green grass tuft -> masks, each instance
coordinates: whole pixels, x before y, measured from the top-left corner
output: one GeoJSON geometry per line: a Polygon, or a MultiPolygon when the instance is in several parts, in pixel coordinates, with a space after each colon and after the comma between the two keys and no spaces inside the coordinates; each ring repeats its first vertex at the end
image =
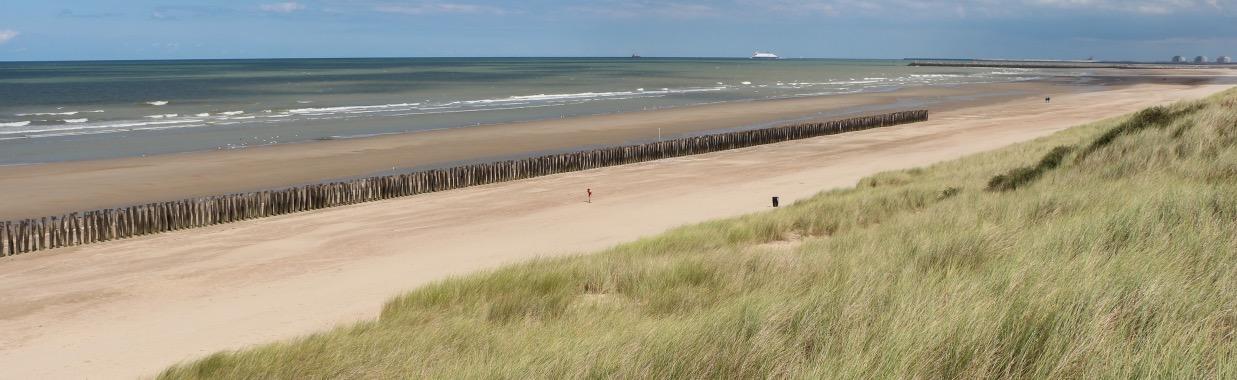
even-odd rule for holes
{"type": "Polygon", "coordinates": [[[991,191],[1008,191],[1013,190],[1031,183],[1039,178],[1046,172],[1059,166],[1068,154],[1075,149],[1070,146],[1058,146],[1049,151],[1035,166],[1022,167],[1014,169],[1004,174],[994,176],[988,183],[987,188],[991,191]]]}

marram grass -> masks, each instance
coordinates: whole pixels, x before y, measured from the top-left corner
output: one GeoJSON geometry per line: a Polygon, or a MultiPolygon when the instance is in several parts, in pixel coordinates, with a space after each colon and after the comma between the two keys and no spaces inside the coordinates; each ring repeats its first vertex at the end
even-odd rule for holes
{"type": "Polygon", "coordinates": [[[680,228],[592,255],[532,262],[426,286],[388,302],[379,319],[289,341],[214,355],[167,369],[162,378],[934,378],[1237,378],[1237,89],[1204,100],[1174,105],[1071,129],[1039,140],[928,167],[880,174],[866,179],[853,189],[829,191],[782,209],[680,228]]]}

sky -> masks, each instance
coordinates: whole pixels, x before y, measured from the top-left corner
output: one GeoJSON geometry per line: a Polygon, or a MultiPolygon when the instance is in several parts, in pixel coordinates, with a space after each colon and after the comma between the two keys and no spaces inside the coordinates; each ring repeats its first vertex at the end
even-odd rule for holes
{"type": "Polygon", "coordinates": [[[1166,60],[1175,55],[1237,56],[1237,0],[757,0],[631,0],[534,0],[516,1],[470,0],[1,0],[0,5],[0,61],[324,57],[425,57],[602,56],[747,57],[755,50],[770,50],[784,57],[844,58],[900,58],[911,57],[1166,60]]]}

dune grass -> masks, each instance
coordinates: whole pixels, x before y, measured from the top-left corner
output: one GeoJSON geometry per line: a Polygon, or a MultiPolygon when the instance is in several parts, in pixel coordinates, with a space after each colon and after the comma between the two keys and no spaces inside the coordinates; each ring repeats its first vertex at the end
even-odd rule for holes
{"type": "Polygon", "coordinates": [[[778,210],[689,226],[591,255],[533,262],[426,286],[388,302],[378,320],[238,352],[224,352],[165,370],[163,378],[548,378],[647,377],[729,378],[746,377],[843,378],[1237,378],[1237,111],[1237,89],[1204,100],[1151,109],[1129,116],[1074,128],[1046,138],[929,167],[878,174],[850,189],[827,192],[778,210]]]}

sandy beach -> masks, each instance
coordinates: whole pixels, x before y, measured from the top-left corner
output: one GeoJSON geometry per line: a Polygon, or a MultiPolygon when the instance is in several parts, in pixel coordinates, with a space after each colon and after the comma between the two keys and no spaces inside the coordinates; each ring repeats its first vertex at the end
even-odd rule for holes
{"type": "MultiPolygon", "coordinates": [[[[926,165],[1039,137],[1079,124],[1131,112],[1147,106],[1204,96],[1230,87],[1166,81],[1066,91],[1056,84],[1035,84],[1023,94],[936,107],[929,122],[451,191],[0,259],[0,378],[127,378],[153,374],[168,365],[214,352],[289,338],[377,315],[382,302],[404,291],[432,281],[535,258],[583,253],[646,236],[680,225],[763,210],[772,194],[791,202],[827,189],[852,185],[860,178],[880,171],[926,165]],[[1055,88],[1052,104],[1044,104],[1040,92],[1055,88]],[[584,188],[593,188],[595,202],[583,203],[584,188]]],[[[0,190],[10,195],[0,207],[9,216],[210,193],[234,191],[368,173],[385,169],[580,145],[646,139],[651,131],[682,133],[814,113],[824,109],[895,103],[907,93],[889,93],[867,97],[842,97],[710,106],[658,112],[536,123],[517,129],[473,128],[376,139],[338,141],[227,152],[0,168],[0,190]]],[[[972,89],[943,88],[924,96],[962,94],[972,89]]]]}
{"type": "Polygon", "coordinates": [[[380,173],[397,168],[403,170],[468,161],[532,155],[544,152],[570,151],[597,145],[614,145],[657,140],[659,133],[665,138],[708,131],[741,127],[763,123],[817,117],[823,113],[838,118],[925,106],[937,111],[995,102],[1044,93],[1066,93],[1089,90],[1090,86],[1040,82],[991,84],[960,87],[923,87],[891,92],[719,104],[644,112],[603,115],[557,120],[461,128],[365,138],[289,144],[225,151],[212,151],[125,158],[0,167],[0,192],[11,195],[0,200],[0,221],[195,197],[265,189],[380,173]]]}
{"type": "Polygon", "coordinates": [[[629,144],[698,133],[797,120],[839,118],[917,108],[940,112],[1019,99],[1107,90],[1142,83],[1205,84],[1226,71],[1107,71],[1088,77],[1063,77],[1027,82],[907,88],[898,91],[714,104],[652,111],[591,116],[555,120],[459,128],[365,138],[286,144],[243,149],[0,167],[0,192],[9,196],[0,199],[0,220],[15,220],[203,196],[259,190],[423,168],[584,149],[593,146],[629,144]]]}

